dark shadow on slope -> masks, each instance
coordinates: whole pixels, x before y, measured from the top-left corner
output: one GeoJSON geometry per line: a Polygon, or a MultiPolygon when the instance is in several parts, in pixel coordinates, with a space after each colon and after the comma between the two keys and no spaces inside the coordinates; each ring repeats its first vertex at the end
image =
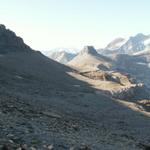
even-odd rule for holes
{"type": "Polygon", "coordinates": [[[87,84],[74,78],[70,76],[67,72],[73,71],[72,69],[59,63],[52,60],[46,57],[39,52],[33,51],[30,51],[26,52],[12,52],[5,54],[1,54],[0,59],[0,65],[1,75],[0,73],[1,78],[0,81],[2,86],[10,89],[16,91],[31,93],[44,94],[44,93],[47,95],[53,91],[58,91],[56,90],[65,91],[82,91],[82,90],[86,92],[86,90],[88,91],[92,90],[87,84]]]}

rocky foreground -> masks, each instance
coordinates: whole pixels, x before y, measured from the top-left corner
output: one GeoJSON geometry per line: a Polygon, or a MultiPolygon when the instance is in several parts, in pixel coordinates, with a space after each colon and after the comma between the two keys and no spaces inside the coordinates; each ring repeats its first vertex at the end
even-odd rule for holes
{"type": "Polygon", "coordinates": [[[26,95],[7,93],[3,91],[3,93],[0,99],[0,129],[0,145],[2,150],[6,149],[10,150],[17,149],[29,149],[33,150],[37,149],[44,150],[48,149],[65,150],[87,150],[96,149],[94,150],[102,149],[106,150],[111,149],[125,149],[140,150],[144,149],[148,150],[149,146],[149,126],[150,120],[145,116],[139,113],[135,112],[108,98],[104,96],[96,95],[92,93],[77,93],[75,94],[71,92],[69,93],[59,92],[53,93],[50,98],[45,98],[40,96],[30,97],[26,95]]]}

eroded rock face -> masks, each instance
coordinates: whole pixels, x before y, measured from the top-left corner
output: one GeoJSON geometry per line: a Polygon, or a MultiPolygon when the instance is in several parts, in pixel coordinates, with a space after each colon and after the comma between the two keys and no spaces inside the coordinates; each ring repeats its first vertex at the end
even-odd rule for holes
{"type": "Polygon", "coordinates": [[[29,51],[30,47],[25,44],[22,38],[18,37],[15,33],[8,29],[5,29],[7,28],[3,25],[0,25],[0,53],[5,53],[15,51],[23,51],[28,49],[29,51]]]}

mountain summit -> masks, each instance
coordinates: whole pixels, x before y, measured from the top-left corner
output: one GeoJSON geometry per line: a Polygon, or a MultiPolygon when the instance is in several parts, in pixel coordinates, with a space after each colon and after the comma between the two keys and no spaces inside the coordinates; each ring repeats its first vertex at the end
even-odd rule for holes
{"type": "Polygon", "coordinates": [[[97,53],[96,49],[92,46],[86,46],[83,48],[84,49],[80,51],[78,55],[71,60],[68,64],[70,66],[78,70],[86,71],[91,70],[99,70],[97,69],[107,70],[111,65],[111,59],[108,58],[97,53]]]}
{"type": "Polygon", "coordinates": [[[96,50],[93,46],[86,46],[82,49],[84,50],[81,50],[79,54],[81,55],[88,54],[94,55],[98,55],[97,51],[96,50]]]}

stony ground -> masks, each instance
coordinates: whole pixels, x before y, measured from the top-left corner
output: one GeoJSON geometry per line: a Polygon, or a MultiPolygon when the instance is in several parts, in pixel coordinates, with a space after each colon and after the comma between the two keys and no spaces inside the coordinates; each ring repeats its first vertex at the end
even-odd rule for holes
{"type": "Polygon", "coordinates": [[[61,150],[89,150],[87,149],[97,150],[101,149],[105,150],[122,149],[134,150],[146,149],[149,147],[150,139],[150,132],[149,127],[150,123],[150,119],[146,117],[139,113],[135,112],[104,96],[95,95],[94,93],[74,93],[70,92],[66,93],[62,92],[58,92],[54,93],[49,97],[36,96],[31,98],[31,97],[27,95],[15,94],[8,92],[1,91],[0,104],[0,145],[1,149],[7,149],[11,150],[20,148],[25,149],[29,149],[33,150],[35,149],[44,150],[48,149],[61,150]]]}

